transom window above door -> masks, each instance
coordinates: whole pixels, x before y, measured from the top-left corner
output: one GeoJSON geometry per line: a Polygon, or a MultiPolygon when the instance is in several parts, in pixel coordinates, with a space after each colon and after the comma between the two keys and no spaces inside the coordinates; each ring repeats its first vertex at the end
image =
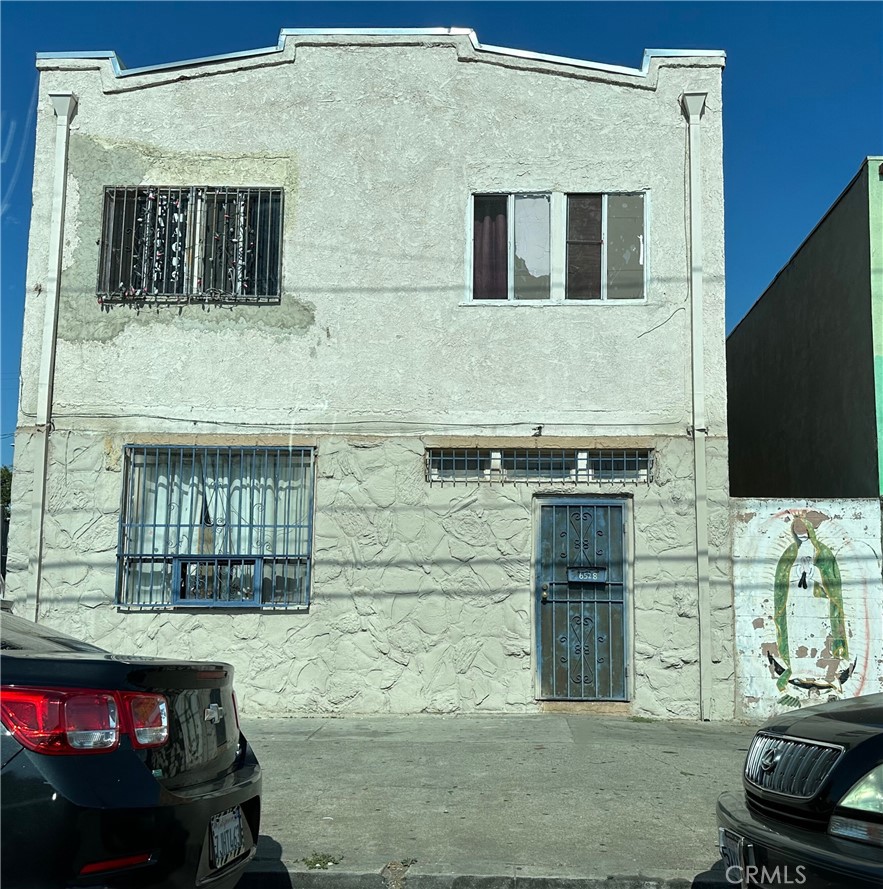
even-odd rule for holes
{"type": "Polygon", "coordinates": [[[469,299],[475,302],[633,302],[646,300],[647,273],[645,233],[646,200],[644,193],[549,193],[480,193],[472,195],[471,285],[469,299]]]}

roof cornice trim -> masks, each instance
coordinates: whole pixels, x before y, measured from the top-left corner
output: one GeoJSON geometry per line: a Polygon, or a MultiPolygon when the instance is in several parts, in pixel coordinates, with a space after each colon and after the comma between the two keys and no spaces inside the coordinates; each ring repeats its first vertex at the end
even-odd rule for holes
{"type": "Polygon", "coordinates": [[[432,37],[467,36],[476,52],[625,75],[646,78],[653,58],[717,58],[723,62],[727,56],[723,50],[677,49],[645,49],[641,67],[635,68],[497,46],[481,44],[472,28],[433,28],[335,28],[331,29],[281,28],[278,44],[274,46],[136,68],[126,68],[121,58],[113,51],[46,52],[36,54],[37,61],[68,60],[109,60],[115,77],[120,78],[161,72],[187,67],[225,62],[283,52],[287,37],[432,37]]]}

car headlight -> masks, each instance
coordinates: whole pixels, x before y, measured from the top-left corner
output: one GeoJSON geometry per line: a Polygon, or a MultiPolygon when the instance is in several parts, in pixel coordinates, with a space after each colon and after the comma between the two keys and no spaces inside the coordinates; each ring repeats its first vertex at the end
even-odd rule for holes
{"type": "MultiPolygon", "coordinates": [[[[883,815],[883,765],[879,765],[854,785],[838,804],[838,808],[844,808],[883,815]]],[[[829,833],[833,835],[861,841],[883,846],[883,823],[834,814],[829,823],[829,833]]]]}

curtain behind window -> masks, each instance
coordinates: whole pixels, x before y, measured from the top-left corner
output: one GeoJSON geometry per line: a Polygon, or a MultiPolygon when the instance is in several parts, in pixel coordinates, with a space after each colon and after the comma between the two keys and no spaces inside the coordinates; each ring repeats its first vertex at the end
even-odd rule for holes
{"type": "Polygon", "coordinates": [[[474,195],[473,299],[508,299],[508,254],[507,195],[474,195]]]}

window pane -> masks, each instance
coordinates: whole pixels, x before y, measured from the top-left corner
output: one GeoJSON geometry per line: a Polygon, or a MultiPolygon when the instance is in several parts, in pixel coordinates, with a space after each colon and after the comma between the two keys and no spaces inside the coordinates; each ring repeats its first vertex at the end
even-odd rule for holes
{"type": "Polygon", "coordinates": [[[200,246],[204,249],[200,289],[205,292],[212,292],[219,295],[235,293],[235,266],[237,238],[236,233],[238,217],[233,196],[224,190],[206,191],[203,197],[205,226],[203,242],[200,246]]]}
{"type": "Polygon", "coordinates": [[[608,200],[607,227],[608,240],[607,259],[607,299],[641,299],[644,295],[644,233],[643,229],[644,207],[644,195],[609,195],[608,200]]]}
{"type": "Polygon", "coordinates": [[[507,195],[474,195],[473,291],[473,299],[508,299],[508,252],[507,195]]]}
{"type": "Polygon", "coordinates": [[[185,293],[185,257],[187,241],[187,221],[189,210],[189,190],[181,189],[156,189],[155,196],[151,191],[148,196],[148,204],[150,208],[151,196],[155,197],[155,232],[148,287],[150,294],[163,295],[179,295],[185,293]]]}
{"type": "Polygon", "coordinates": [[[188,232],[187,228],[189,191],[185,189],[173,189],[151,186],[142,188],[107,188],[105,194],[100,290],[101,295],[139,300],[149,296],[177,296],[185,293],[186,285],[185,269],[188,232]]]}
{"type": "Polygon", "coordinates": [[[514,292],[515,299],[528,300],[546,300],[550,298],[550,195],[516,195],[514,234],[515,245],[514,292]]]}
{"type": "Polygon", "coordinates": [[[240,605],[252,603],[270,582],[267,606],[303,605],[307,603],[310,515],[312,503],[312,455],[309,449],[205,447],[133,447],[128,448],[127,488],[122,519],[121,582],[120,598],[124,604],[143,605],[159,604],[240,605]]]}
{"type": "Polygon", "coordinates": [[[250,295],[265,296],[279,296],[279,264],[281,237],[282,190],[260,191],[251,198],[249,225],[252,236],[253,249],[247,254],[248,272],[244,291],[250,295]]]}
{"type": "Polygon", "coordinates": [[[527,450],[507,450],[501,452],[501,468],[507,479],[523,478],[528,479],[559,480],[569,480],[577,468],[577,452],[569,450],[545,450],[541,451],[527,450]]]}
{"type": "Polygon", "coordinates": [[[601,299],[601,249],[602,197],[597,194],[575,194],[568,196],[567,231],[566,299],[601,299]]]}
{"type": "Polygon", "coordinates": [[[99,285],[99,292],[106,294],[116,293],[129,295],[133,286],[132,279],[135,221],[138,214],[136,204],[136,193],[134,189],[106,189],[105,196],[104,219],[104,230],[101,253],[101,281],[99,285]]]}
{"type": "Polygon", "coordinates": [[[490,451],[456,450],[432,450],[429,455],[429,480],[456,480],[483,479],[489,476],[491,465],[491,455],[490,451]]]}

